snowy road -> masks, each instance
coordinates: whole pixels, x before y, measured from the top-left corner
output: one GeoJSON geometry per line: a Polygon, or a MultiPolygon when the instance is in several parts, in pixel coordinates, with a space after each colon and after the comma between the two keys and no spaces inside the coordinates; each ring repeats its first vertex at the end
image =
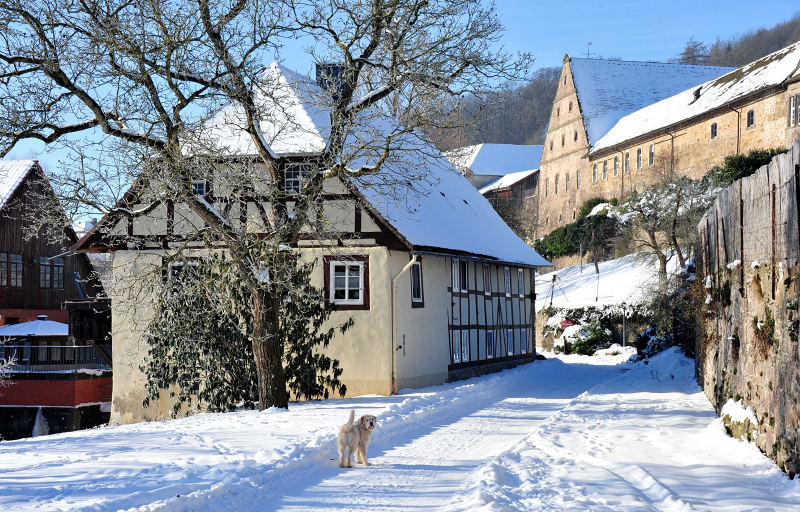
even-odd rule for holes
{"type": "Polygon", "coordinates": [[[621,363],[624,356],[561,356],[496,374],[390,397],[371,396],[292,405],[290,410],[199,415],[180,420],[106,428],[0,443],[0,510],[138,510],[142,511],[281,510],[436,510],[761,511],[797,511],[800,507],[800,480],[791,481],[752,445],[726,437],[711,407],[693,380],[693,362],[671,350],[644,364],[621,363]],[[351,410],[378,415],[379,425],[369,452],[373,466],[342,470],[335,462],[335,432],[351,410]]]}

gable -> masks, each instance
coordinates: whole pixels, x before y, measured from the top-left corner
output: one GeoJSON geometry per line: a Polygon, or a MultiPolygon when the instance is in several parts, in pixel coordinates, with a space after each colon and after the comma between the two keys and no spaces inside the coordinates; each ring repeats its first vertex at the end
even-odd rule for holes
{"type": "Polygon", "coordinates": [[[0,162],[0,210],[2,210],[17,189],[29,173],[38,163],[34,160],[4,160],[0,162]]]}
{"type": "Polygon", "coordinates": [[[689,88],[721,76],[736,68],[689,65],[576,58],[571,58],[570,65],[581,111],[583,115],[589,144],[593,145],[611,130],[620,119],[629,114],[689,88]]]}
{"type": "Polygon", "coordinates": [[[449,151],[444,154],[458,170],[470,169],[474,174],[481,174],[503,176],[513,173],[538,169],[544,146],[537,145],[492,144],[480,144],[449,151]]]}

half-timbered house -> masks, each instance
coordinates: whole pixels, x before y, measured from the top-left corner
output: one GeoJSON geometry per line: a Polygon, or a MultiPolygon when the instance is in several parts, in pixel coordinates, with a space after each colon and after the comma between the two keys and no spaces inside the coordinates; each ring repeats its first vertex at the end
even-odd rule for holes
{"type": "MultiPolygon", "coordinates": [[[[355,326],[333,340],[325,352],[340,361],[349,396],[370,393],[389,395],[400,389],[433,385],[507,368],[536,359],[534,319],[534,268],[550,265],[512,232],[478,191],[431,146],[416,164],[426,166],[428,180],[398,184],[366,186],[337,178],[326,179],[323,212],[325,220],[338,231],[337,239],[298,238],[292,247],[307,261],[317,261],[311,284],[324,290],[326,300],[339,306],[330,321],[338,324],[352,316],[355,326]]],[[[209,250],[184,238],[203,224],[182,205],[168,202],[142,218],[112,220],[104,218],[81,239],[75,249],[90,252],[114,252],[115,283],[123,282],[144,261],[159,261],[183,242],[200,254],[209,250]]],[[[136,303],[124,308],[126,287],[116,285],[113,292],[114,369],[113,413],[122,423],[161,418],[171,406],[167,399],[143,409],[144,377],[131,362],[147,353],[140,344],[136,325],[143,325],[152,311],[136,303]]],[[[270,149],[279,156],[285,191],[301,185],[306,161],[320,152],[326,119],[303,102],[303,95],[287,80],[287,88],[293,91],[285,106],[303,126],[272,141],[270,149]]],[[[265,197],[251,196],[229,203],[230,190],[222,180],[199,180],[195,191],[225,217],[244,224],[255,234],[270,223],[265,197]]],[[[245,139],[233,134],[240,158],[257,158],[245,139]]],[[[318,93],[317,84],[307,79],[302,86],[308,95],[318,93]]],[[[281,78],[291,72],[275,64],[269,68],[281,78]]]]}

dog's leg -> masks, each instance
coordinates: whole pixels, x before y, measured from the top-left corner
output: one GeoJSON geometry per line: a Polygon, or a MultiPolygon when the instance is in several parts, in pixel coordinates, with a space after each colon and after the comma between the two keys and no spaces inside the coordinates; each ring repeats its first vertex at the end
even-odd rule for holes
{"type": "Polygon", "coordinates": [[[352,447],[350,447],[347,453],[347,460],[346,467],[348,468],[352,468],[352,463],[351,461],[353,453],[352,447]]]}
{"type": "Polygon", "coordinates": [[[340,444],[338,445],[339,459],[339,467],[344,468],[345,466],[344,456],[345,454],[345,447],[344,447],[340,444]]]}

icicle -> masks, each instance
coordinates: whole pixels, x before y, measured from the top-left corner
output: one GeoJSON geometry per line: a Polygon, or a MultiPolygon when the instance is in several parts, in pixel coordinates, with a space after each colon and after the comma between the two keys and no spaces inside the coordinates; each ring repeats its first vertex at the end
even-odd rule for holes
{"type": "Polygon", "coordinates": [[[34,426],[32,433],[32,437],[37,437],[45,435],[49,435],[49,426],[47,422],[42,413],[42,408],[40,407],[37,414],[34,426]]]}

